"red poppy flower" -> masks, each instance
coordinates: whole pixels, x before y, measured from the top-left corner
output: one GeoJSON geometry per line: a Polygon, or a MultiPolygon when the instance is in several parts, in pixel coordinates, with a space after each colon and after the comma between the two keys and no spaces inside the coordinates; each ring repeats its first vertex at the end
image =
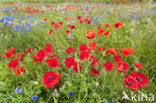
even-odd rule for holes
{"type": "Polygon", "coordinates": [[[54,54],[49,56],[52,58],[56,58],[56,55],[54,54]]]}
{"type": "Polygon", "coordinates": [[[70,33],[70,30],[66,30],[66,33],[70,33]]]}
{"type": "Polygon", "coordinates": [[[53,53],[53,51],[51,45],[52,44],[47,44],[44,48],[45,52],[47,53],[50,52],[48,53],[53,53]]]}
{"type": "Polygon", "coordinates": [[[66,47],[66,52],[67,54],[71,53],[75,51],[72,47],[68,47],[67,49],[66,47]]]}
{"type": "Polygon", "coordinates": [[[103,51],[103,47],[101,46],[99,46],[98,49],[98,51],[103,51]]]}
{"type": "Polygon", "coordinates": [[[91,24],[92,20],[88,20],[87,23],[90,24],[91,24]]]}
{"type": "Polygon", "coordinates": [[[97,66],[98,58],[93,57],[95,56],[90,56],[89,61],[93,62],[90,64],[93,65],[97,66]]]}
{"type": "Polygon", "coordinates": [[[130,76],[125,76],[123,79],[125,86],[126,86],[132,89],[133,90],[137,90],[138,88],[138,83],[136,79],[130,76]]]}
{"type": "Polygon", "coordinates": [[[59,74],[56,73],[52,71],[49,71],[45,73],[42,78],[41,82],[44,86],[49,87],[54,87],[59,81],[59,74]]]}
{"type": "Polygon", "coordinates": [[[103,66],[107,69],[105,70],[110,71],[113,67],[115,65],[110,62],[106,62],[104,64],[103,62],[103,66]]]}
{"type": "Polygon", "coordinates": [[[48,19],[49,18],[44,18],[44,21],[47,21],[48,19]]]}
{"type": "Polygon", "coordinates": [[[53,21],[49,23],[51,24],[49,25],[54,25],[56,23],[53,21]]]}
{"type": "Polygon", "coordinates": [[[94,30],[88,30],[85,32],[85,36],[89,39],[93,39],[95,36],[96,31],[94,30]]]}
{"type": "Polygon", "coordinates": [[[128,69],[128,64],[127,63],[123,61],[119,61],[118,63],[117,61],[117,65],[116,70],[119,72],[123,72],[125,75],[126,71],[127,67],[128,69]]]}
{"type": "Polygon", "coordinates": [[[110,31],[106,31],[104,34],[104,36],[105,36],[109,35],[110,31]]]}
{"type": "Polygon", "coordinates": [[[61,22],[57,22],[61,25],[64,24],[60,21],[61,22]]]}
{"type": "Polygon", "coordinates": [[[88,45],[91,50],[94,49],[96,49],[96,43],[94,42],[90,42],[88,45]]]}
{"type": "Polygon", "coordinates": [[[19,67],[15,69],[14,70],[13,72],[17,75],[21,75],[19,74],[24,71],[24,67],[19,67]]]}
{"type": "Polygon", "coordinates": [[[4,58],[5,56],[6,58],[11,56],[14,52],[15,51],[14,47],[10,47],[8,51],[4,54],[4,58]]]}
{"type": "Polygon", "coordinates": [[[82,44],[78,46],[78,50],[82,52],[83,51],[87,51],[88,49],[86,45],[84,44],[82,44]]]}
{"type": "Polygon", "coordinates": [[[138,63],[134,62],[134,64],[137,68],[141,69],[142,67],[141,68],[141,63],[139,61],[138,63]]]}
{"type": "Polygon", "coordinates": [[[65,66],[66,68],[70,68],[70,67],[74,66],[75,62],[75,59],[73,57],[69,57],[65,59],[65,66]]]}
{"type": "Polygon", "coordinates": [[[100,75],[100,74],[99,70],[94,69],[96,68],[91,67],[91,76],[94,76],[95,74],[100,75]]]}
{"type": "Polygon", "coordinates": [[[113,55],[117,55],[117,49],[113,48],[109,48],[105,50],[107,54],[108,53],[113,53],[113,55]]]}
{"type": "Polygon", "coordinates": [[[80,53],[79,56],[80,60],[83,60],[88,58],[89,56],[89,52],[85,51],[84,51],[80,53]]]}
{"type": "Polygon", "coordinates": [[[59,70],[58,73],[61,74],[62,72],[62,70],[59,70]]]}
{"type": "Polygon", "coordinates": [[[44,58],[39,58],[36,53],[33,57],[34,57],[33,61],[42,61],[43,59],[44,58]]]}
{"type": "Polygon", "coordinates": [[[73,29],[77,28],[73,25],[69,28],[73,29]]]}
{"type": "Polygon", "coordinates": [[[15,54],[10,58],[14,59],[14,57],[17,57],[19,59],[23,59],[23,54],[21,53],[17,53],[15,54]]]}
{"type": "Polygon", "coordinates": [[[83,23],[83,21],[81,20],[78,22],[83,23]]]}
{"type": "Polygon", "coordinates": [[[96,58],[94,56],[90,56],[89,60],[90,62],[94,59],[96,58]]]}
{"type": "Polygon", "coordinates": [[[13,69],[18,65],[19,61],[20,60],[16,60],[14,59],[10,61],[8,65],[9,68],[13,68],[13,69]]]}
{"type": "Polygon", "coordinates": [[[74,70],[77,74],[79,69],[80,72],[81,70],[81,63],[75,63],[74,65],[73,72],[74,70]]]}
{"type": "Polygon", "coordinates": [[[51,67],[55,68],[59,66],[59,62],[58,62],[57,58],[50,58],[52,59],[48,59],[44,62],[47,63],[49,67],[51,67]]]}
{"type": "Polygon", "coordinates": [[[33,48],[27,48],[26,50],[25,48],[25,53],[28,53],[33,51],[33,48]]]}
{"type": "Polygon", "coordinates": [[[147,86],[148,79],[147,78],[143,73],[139,72],[132,71],[130,74],[130,76],[131,76],[137,80],[138,82],[139,87],[147,86]]]}
{"type": "Polygon", "coordinates": [[[70,24],[66,25],[71,28],[72,25],[70,24]]]}
{"type": "Polygon", "coordinates": [[[81,16],[77,16],[77,19],[80,20],[81,18],[81,16]]]}
{"type": "Polygon", "coordinates": [[[51,28],[48,32],[48,33],[50,36],[53,31],[51,28]]]}
{"type": "Polygon", "coordinates": [[[102,27],[100,26],[98,26],[97,29],[102,29],[102,27]]]}
{"type": "Polygon", "coordinates": [[[87,22],[88,20],[88,18],[84,18],[83,21],[83,22],[87,22]]]}
{"type": "Polygon", "coordinates": [[[115,62],[123,61],[121,60],[123,59],[119,56],[114,56],[113,58],[115,62]]]}
{"type": "Polygon", "coordinates": [[[4,55],[5,58],[9,57],[13,54],[7,51],[4,55]]]}
{"type": "Polygon", "coordinates": [[[115,29],[116,27],[116,29],[123,25],[121,22],[115,22],[113,25],[115,29]]]}
{"type": "Polygon", "coordinates": [[[133,50],[134,49],[128,48],[123,48],[125,49],[121,48],[118,50],[122,53],[123,53],[124,56],[126,56],[130,54],[134,53],[133,50]]]}
{"type": "Polygon", "coordinates": [[[38,58],[42,59],[46,57],[47,55],[45,51],[41,49],[39,51],[38,49],[37,56],[38,58]]]}
{"type": "Polygon", "coordinates": [[[59,28],[61,27],[57,24],[54,24],[53,28],[59,28]]]}
{"type": "Polygon", "coordinates": [[[105,27],[110,27],[110,24],[105,24],[105,27]]]}
{"type": "Polygon", "coordinates": [[[103,29],[99,29],[97,33],[97,35],[100,35],[106,31],[103,29]]]}

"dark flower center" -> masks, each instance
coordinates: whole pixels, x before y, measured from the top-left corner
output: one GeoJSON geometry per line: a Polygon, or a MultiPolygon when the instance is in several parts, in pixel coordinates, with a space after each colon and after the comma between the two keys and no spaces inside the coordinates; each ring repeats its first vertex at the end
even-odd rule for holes
{"type": "Polygon", "coordinates": [[[140,77],[136,77],[136,80],[139,81],[142,79],[140,77]]]}
{"type": "Polygon", "coordinates": [[[51,63],[54,65],[56,65],[56,63],[54,62],[51,63]]]}
{"type": "Polygon", "coordinates": [[[48,76],[48,78],[50,81],[53,77],[54,76],[48,76]]]}
{"type": "Polygon", "coordinates": [[[116,27],[120,26],[118,25],[120,24],[115,24],[116,27]]]}
{"type": "Polygon", "coordinates": [[[132,86],[133,85],[132,81],[128,81],[128,83],[132,86]]]}
{"type": "Polygon", "coordinates": [[[43,52],[40,52],[39,55],[42,56],[43,54],[43,52]]]}

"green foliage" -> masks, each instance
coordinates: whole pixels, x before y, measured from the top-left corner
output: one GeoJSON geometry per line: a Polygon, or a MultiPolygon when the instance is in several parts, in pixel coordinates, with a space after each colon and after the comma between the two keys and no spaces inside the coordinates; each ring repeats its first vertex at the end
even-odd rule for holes
{"type": "MultiPolygon", "coordinates": [[[[137,20],[126,16],[131,11],[128,5],[120,6],[112,5],[106,7],[99,5],[92,13],[88,13],[92,18],[99,16],[103,14],[103,19],[98,20],[98,23],[89,24],[85,23],[80,24],[76,19],[77,14],[82,16],[86,15],[76,9],[67,11],[56,12],[46,9],[48,12],[39,13],[34,15],[36,15],[35,19],[39,22],[44,20],[44,18],[48,18],[48,23],[42,24],[38,27],[35,26],[31,28],[31,31],[25,32],[21,35],[19,30],[13,34],[10,29],[10,26],[6,25],[5,27],[0,28],[1,33],[0,48],[0,103],[29,103],[33,102],[31,99],[32,95],[38,95],[39,98],[34,102],[39,103],[74,103],[108,103],[111,97],[114,103],[131,103],[131,101],[121,100],[123,95],[122,92],[125,91],[130,94],[132,91],[131,89],[126,87],[122,81],[123,75],[119,73],[115,70],[116,64],[112,71],[106,71],[102,63],[108,61],[110,61],[115,64],[112,58],[113,56],[105,53],[104,51],[100,52],[97,50],[93,51],[91,55],[93,55],[97,58],[99,58],[99,63],[97,68],[101,73],[100,75],[96,75],[92,77],[90,74],[90,68],[88,60],[82,61],[82,71],[77,74],[71,70],[74,68],[66,68],[64,64],[64,59],[69,56],[74,56],[78,62],[78,50],[72,54],[66,54],[65,49],[71,45],[75,50],[81,44],[87,44],[92,41],[96,42],[97,46],[102,46],[106,49],[111,47],[120,48],[124,48],[128,47],[133,48],[135,53],[127,56],[126,59],[122,54],[118,54],[129,64],[130,67],[127,75],[134,70],[133,62],[140,61],[142,64],[142,69],[138,70],[146,75],[148,79],[148,83],[147,87],[139,88],[139,91],[149,94],[150,93],[154,93],[156,90],[156,74],[156,65],[155,61],[156,55],[156,15],[152,13],[146,13],[144,18],[139,17],[144,14],[140,9],[137,20]],[[47,44],[51,44],[54,52],[58,58],[60,65],[58,68],[52,68],[47,65],[43,62],[32,62],[33,56],[38,50],[43,48],[47,44]],[[8,68],[8,64],[11,58],[4,58],[3,55],[11,46],[15,48],[15,52],[22,52],[24,55],[19,65],[25,67],[26,71],[19,75],[14,74],[12,69],[8,68]],[[41,84],[41,81],[43,74],[50,70],[57,72],[62,69],[62,73],[60,75],[60,80],[58,84],[51,88],[47,88],[41,84]],[[86,30],[91,29],[95,29],[99,26],[105,27],[103,23],[109,23],[111,26],[110,28],[105,30],[110,30],[110,34],[107,36],[99,35],[101,36],[96,35],[94,39],[90,40],[85,37],[86,30]],[[72,30],[70,34],[74,37],[72,40],[68,40],[65,30],[70,29],[66,27],[66,22],[67,23],[61,15],[67,14],[67,17],[71,17],[74,22],[73,23],[77,28],[72,30]],[[60,28],[53,31],[51,35],[48,34],[48,31],[53,28],[49,25],[51,21],[56,21],[57,17],[61,21],[63,21],[63,26],[60,28]],[[115,21],[120,21],[124,24],[119,29],[115,29],[112,25],[115,21]],[[118,11],[122,11],[124,18],[122,18],[113,10],[116,6],[118,11]],[[34,52],[28,54],[24,54],[26,48],[34,48],[34,52]],[[14,91],[17,87],[22,88],[22,92],[18,94],[15,94],[14,91]],[[74,97],[68,97],[70,92],[74,93],[74,97]],[[109,8],[109,13],[102,13],[108,10],[109,8]],[[130,31],[135,27],[133,32],[130,31]],[[22,85],[18,86],[20,82],[22,85]]],[[[156,8],[151,4],[139,4],[137,8],[145,9],[153,6],[152,10],[156,8]]],[[[15,18],[19,16],[26,15],[24,12],[14,15],[15,18]]],[[[50,4],[56,6],[64,6],[64,4],[50,4]]],[[[97,4],[86,4],[91,7],[97,4]]],[[[36,4],[36,8],[41,6],[40,4],[36,4]]],[[[8,14],[3,13],[2,16],[7,16],[8,14]]],[[[33,4],[28,5],[33,8],[34,4],[33,4]]],[[[71,5],[75,5],[72,2],[71,5]]],[[[23,20],[27,20],[25,17],[23,20]]],[[[31,16],[32,14],[28,15],[31,16]]]]}

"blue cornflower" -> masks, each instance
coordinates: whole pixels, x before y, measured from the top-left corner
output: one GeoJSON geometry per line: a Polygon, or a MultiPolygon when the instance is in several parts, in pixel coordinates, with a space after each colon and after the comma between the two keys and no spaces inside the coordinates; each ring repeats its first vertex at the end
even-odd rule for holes
{"type": "Polygon", "coordinates": [[[19,89],[17,87],[14,91],[15,93],[19,93],[22,92],[22,89],[19,89]]]}
{"type": "Polygon", "coordinates": [[[2,25],[7,25],[9,23],[7,22],[6,22],[2,25]]]}
{"type": "Polygon", "coordinates": [[[33,101],[37,100],[38,96],[37,95],[33,95],[32,98],[33,101]]]}
{"type": "Polygon", "coordinates": [[[133,19],[135,17],[132,15],[130,15],[130,18],[133,19]]]}
{"type": "Polygon", "coordinates": [[[4,18],[2,18],[1,17],[0,22],[3,22],[4,20],[4,18]]]}
{"type": "Polygon", "coordinates": [[[109,103],[112,103],[112,99],[109,99],[109,103]]]}
{"type": "Polygon", "coordinates": [[[69,94],[69,98],[70,97],[74,96],[73,92],[70,92],[69,94]]]}

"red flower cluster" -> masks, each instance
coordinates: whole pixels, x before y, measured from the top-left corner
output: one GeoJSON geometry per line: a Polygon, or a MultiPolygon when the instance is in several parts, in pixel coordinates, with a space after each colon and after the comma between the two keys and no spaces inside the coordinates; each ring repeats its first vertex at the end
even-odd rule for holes
{"type": "Polygon", "coordinates": [[[25,49],[25,52],[26,54],[33,51],[33,48],[29,48],[25,49]]]}
{"type": "Polygon", "coordinates": [[[75,73],[78,73],[78,70],[81,71],[81,63],[75,63],[74,66],[73,71],[75,71],[75,73]]]}
{"type": "Polygon", "coordinates": [[[32,57],[34,57],[33,61],[44,61],[42,60],[46,58],[45,57],[49,58],[45,60],[45,63],[48,64],[49,67],[51,67],[55,68],[59,66],[60,65],[54,53],[54,55],[51,55],[53,52],[51,45],[52,44],[48,44],[44,47],[44,51],[43,49],[38,50],[38,52],[32,57]],[[49,53],[51,54],[48,54],[49,53]]]}
{"type": "Polygon", "coordinates": [[[8,67],[14,70],[13,72],[17,75],[21,75],[19,74],[24,71],[24,67],[17,67],[17,66],[19,63],[19,59],[23,59],[23,54],[21,53],[16,53],[13,55],[11,54],[13,54],[15,50],[14,47],[10,47],[9,49],[4,55],[5,59],[7,57],[11,57],[12,60],[8,63],[8,67]],[[15,58],[16,58],[16,59],[15,60],[15,58]]]}
{"type": "Polygon", "coordinates": [[[33,61],[42,61],[47,55],[45,51],[41,49],[39,50],[38,50],[37,54],[34,55],[33,57],[34,57],[33,61]]]}
{"type": "Polygon", "coordinates": [[[138,68],[141,69],[142,67],[141,68],[141,63],[140,62],[136,63],[135,61],[134,65],[138,68]]]}
{"type": "Polygon", "coordinates": [[[91,67],[91,76],[94,76],[95,74],[99,75],[100,74],[99,70],[94,69],[96,68],[91,67]]]}
{"type": "MultiPolygon", "coordinates": [[[[51,21],[50,23],[51,27],[52,25],[54,29],[59,28],[63,25],[63,22],[60,21],[58,22],[51,21]]],[[[48,32],[48,33],[50,36],[53,31],[53,29],[50,29],[48,32]]],[[[47,19],[45,18],[45,20],[49,20],[47,19]]]]}
{"type": "Polygon", "coordinates": [[[127,67],[128,69],[128,64],[127,63],[123,61],[119,61],[118,63],[117,61],[117,65],[116,70],[119,72],[123,72],[125,75],[126,71],[127,67]]]}
{"type": "Polygon", "coordinates": [[[147,86],[147,82],[148,82],[147,78],[143,73],[139,72],[132,71],[130,74],[130,76],[125,76],[123,79],[124,82],[126,86],[134,90],[136,90],[140,87],[147,86]]]}
{"type": "Polygon", "coordinates": [[[90,50],[96,49],[96,43],[94,42],[90,42],[88,45],[90,50]]]}
{"type": "Polygon", "coordinates": [[[112,53],[113,55],[117,55],[117,48],[116,50],[113,46],[112,48],[109,48],[104,51],[107,53],[112,53]]]}
{"type": "Polygon", "coordinates": [[[14,47],[10,47],[8,51],[4,54],[4,58],[5,56],[6,58],[11,56],[14,52],[15,51],[14,47]]]}
{"type": "MultiPolygon", "coordinates": [[[[103,35],[106,36],[110,34],[110,30],[106,30],[104,29],[100,26],[98,26],[97,29],[97,35],[105,34],[103,35]]],[[[95,36],[96,31],[94,30],[88,30],[85,32],[85,36],[89,39],[93,39],[95,36]]],[[[118,28],[123,25],[122,22],[116,22],[113,24],[114,28],[118,28]]],[[[106,29],[110,27],[110,24],[105,24],[105,27],[106,29]]],[[[84,22],[87,22],[85,21],[89,19],[84,19],[84,22]]],[[[91,21],[87,21],[90,22],[87,24],[90,24],[91,21]]],[[[79,18],[81,17],[76,17],[79,18]]]]}
{"type": "Polygon", "coordinates": [[[10,58],[14,59],[16,57],[19,59],[23,59],[23,54],[21,53],[17,53],[15,54],[10,58]]]}
{"type": "Polygon", "coordinates": [[[21,75],[19,74],[24,71],[24,67],[16,67],[18,68],[14,69],[14,73],[17,75],[21,75]]]}
{"type": "Polygon", "coordinates": [[[10,61],[8,65],[9,68],[11,68],[15,69],[19,62],[19,60],[16,60],[14,59],[10,61]]]}
{"type": "Polygon", "coordinates": [[[134,49],[128,48],[123,48],[125,49],[121,48],[118,50],[122,53],[123,53],[124,56],[126,56],[130,54],[134,53],[133,50],[134,49]]]}
{"type": "Polygon", "coordinates": [[[49,55],[46,53],[53,53],[53,51],[51,45],[52,44],[48,44],[44,47],[44,51],[43,49],[38,50],[37,54],[34,55],[33,57],[34,57],[33,61],[41,61],[46,57],[49,55]]]}

